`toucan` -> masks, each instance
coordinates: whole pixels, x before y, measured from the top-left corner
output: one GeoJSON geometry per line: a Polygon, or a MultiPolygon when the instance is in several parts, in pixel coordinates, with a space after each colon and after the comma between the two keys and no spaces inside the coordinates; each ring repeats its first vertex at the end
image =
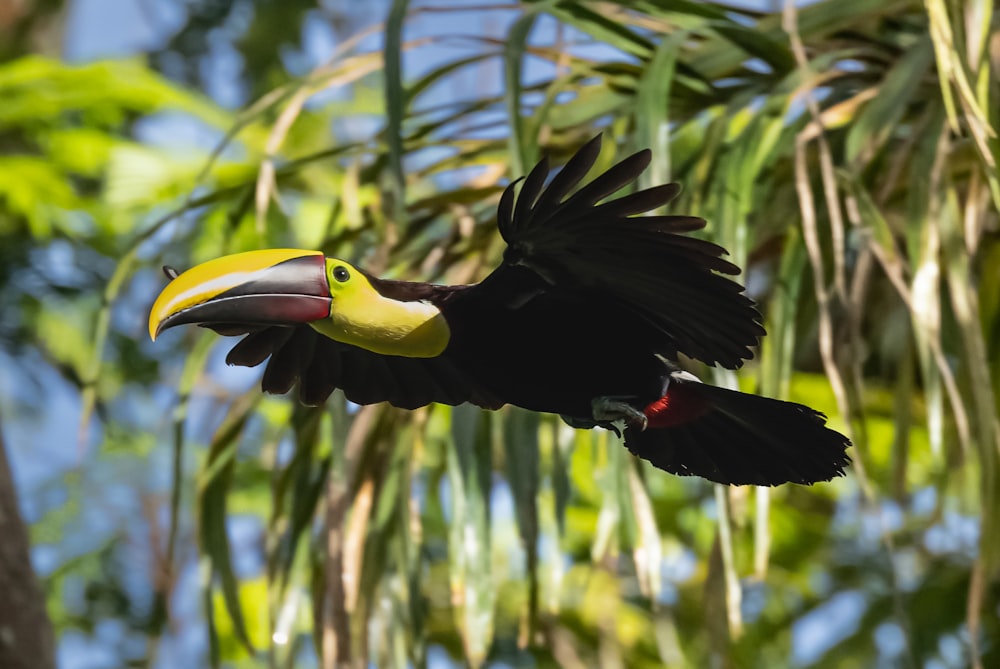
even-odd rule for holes
{"type": "Polygon", "coordinates": [[[720,245],[684,234],[704,228],[704,219],[685,215],[644,215],[670,202],[681,189],[675,184],[661,185],[606,199],[634,182],[652,161],[649,149],[635,153],[581,186],[602,149],[600,134],[586,144],[552,177],[544,159],[527,176],[506,187],[498,203],[497,224],[506,246],[501,263],[478,284],[442,285],[379,278],[347,261],[310,250],[274,249],[244,252],[211,260],[182,273],[163,268],[171,280],[155,301],[149,317],[150,338],[181,324],[200,324],[225,335],[246,335],[227,353],[228,364],[253,367],[269,359],[261,380],[264,392],[285,393],[297,384],[300,401],[317,406],[337,388],[358,405],[386,402],[407,410],[435,403],[454,405],[468,402],[490,410],[509,405],[561,415],[573,427],[622,429],[625,447],[661,470],[733,485],[811,484],[845,474],[849,438],[827,427],[824,415],[806,406],[708,385],[683,368],[691,359],[729,369],[740,368],[765,332],[761,315],[733,277],[740,272],[720,245]]]}

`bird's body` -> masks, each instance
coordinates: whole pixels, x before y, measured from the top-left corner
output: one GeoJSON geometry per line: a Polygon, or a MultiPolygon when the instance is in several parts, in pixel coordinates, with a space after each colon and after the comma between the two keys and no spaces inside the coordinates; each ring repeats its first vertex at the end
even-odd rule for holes
{"type": "Polygon", "coordinates": [[[448,352],[479,379],[493,395],[519,407],[583,419],[590,419],[592,399],[604,396],[630,396],[651,401],[661,394],[663,367],[654,357],[651,342],[641,340],[642,331],[630,328],[632,320],[612,307],[592,314],[580,303],[539,297],[513,310],[499,301],[482,304],[477,301],[456,299],[450,312],[462,314],[462,335],[448,352]],[[483,356],[477,342],[500,342],[493,355],[483,356]]]}
{"type": "Polygon", "coordinates": [[[740,367],[763,332],[759,315],[738,284],[723,275],[738,273],[719,246],[681,234],[704,226],[703,220],[685,216],[634,216],[661,206],[678,192],[676,185],[655,187],[600,204],[601,200],[635,180],[649,162],[648,151],[631,156],[573,193],[595,161],[601,144],[591,141],[544,187],[548,169],[544,161],[527,177],[517,199],[509,186],[501,200],[497,224],[508,245],[502,264],[477,285],[447,286],[379,279],[346,262],[314,252],[287,250],[252,252],[208,262],[178,277],[161,295],[151,313],[150,333],[185,323],[201,323],[226,334],[248,334],[226,358],[232,364],[254,366],[270,357],[261,385],[268,392],[287,392],[297,381],[302,401],[321,404],[336,387],[360,405],[386,401],[402,408],[471,402],[490,409],[508,404],[561,415],[576,426],[607,426],[624,418],[627,447],[664,470],[729,483],[809,483],[843,474],[848,439],[826,427],[822,415],[804,406],[702,385],[677,365],[679,354],[729,368],[740,367]]]}

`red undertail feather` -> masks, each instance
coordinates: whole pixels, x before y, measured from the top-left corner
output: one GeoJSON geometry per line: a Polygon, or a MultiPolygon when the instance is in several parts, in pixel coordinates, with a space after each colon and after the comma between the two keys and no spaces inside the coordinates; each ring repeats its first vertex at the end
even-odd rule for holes
{"type": "Polygon", "coordinates": [[[694,420],[708,412],[711,407],[707,400],[687,385],[673,384],[664,396],[646,406],[643,412],[647,419],[647,429],[668,428],[675,427],[694,420]]]}
{"type": "Polygon", "coordinates": [[[643,409],[648,421],[647,430],[625,429],[625,443],[630,451],[661,469],[677,474],[698,476],[724,484],[777,485],[788,482],[807,484],[842,476],[850,460],[846,452],[851,443],[845,436],[827,427],[825,416],[804,405],[776,400],[699,383],[672,382],[666,395],[643,409]]]}

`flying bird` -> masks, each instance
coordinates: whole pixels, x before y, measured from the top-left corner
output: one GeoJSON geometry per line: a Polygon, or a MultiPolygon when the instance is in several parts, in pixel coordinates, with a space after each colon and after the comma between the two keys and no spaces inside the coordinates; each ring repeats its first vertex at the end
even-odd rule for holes
{"type": "Polygon", "coordinates": [[[165,268],[170,281],[154,303],[148,320],[151,339],[175,325],[200,324],[225,335],[246,335],[227,354],[228,364],[252,367],[268,361],[261,381],[264,392],[287,393],[296,383],[302,403],[320,405],[337,388],[358,405],[385,402],[408,410],[436,402],[451,405],[467,402],[493,410],[507,404],[560,415],[573,427],[622,429],[628,450],[668,473],[699,476],[722,484],[810,484],[844,474],[850,440],[826,426],[825,416],[806,406],[704,384],[678,363],[681,356],[730,369],[740,368],[765,333],[758,310],[732,277],[740,272],[719,245],[684,234],[705,227],[704,219],[681,215],[643,215],[671,201],[681,189],[673,183],[605,200],[634,182],[651,162],[650,150],[637,152],[581,186],[599,156],[601,136],[589,141],[552,178],[545,159],[523,179],[508,186],[500,197],[496,222],[506,245],[501,264],[478,284],[450,286],[379,278],[346,261],[309,250],[273,249],[235,254],[206,262],[180,274],[165,268]]]}

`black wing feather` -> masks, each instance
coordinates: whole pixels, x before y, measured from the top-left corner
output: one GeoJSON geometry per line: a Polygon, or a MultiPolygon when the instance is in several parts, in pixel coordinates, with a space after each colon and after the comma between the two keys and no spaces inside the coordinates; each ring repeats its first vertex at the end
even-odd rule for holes
{"type": "Polygon", "coordinates": [[[601,200],[615,193],[629,184],[635,181],[648,166],[651,161],[651,150],[645,149],[621,161],[598,176],[568,199],[555,207],[550,216],[564,216],[569,217],[582,214],[593,213],[588,211],[591,207],[601,200]]]}
{"type": "MultiPolygon", "coordinates": [[[[581,291],[581,295],[598,293],[622,305],[663,336],[663,352],[680,353],[705,362],[735,369],[752,356],[752,348],[765,332],[760,324],[761,316],[740,285],[722,275],[737,275],[740,269],[723,258],[726,251],[715,243],[680,235],[704,227],[704,220],[690,216],[632,216],[661,207],[675,197],[681,188],[675,184],[653,187],[598,205],[602,200],[635,181],[648,166],[652,155],[647,149],[628,157],[567,197],[593,167],[600,151],[600,136],[587,143],[557,174],[546,189],[538,193],[547,164],[541,162],[528,177],[519,197],[514,196],[514,183],[503,193],[498,211],[499,228],[509,246],[503,258],[506,266],[525,266],[535,271],[547,284],[581,291]]],[[[502,292],[504,272],[495,272],[484,284],[502,292]]],[[[509,290],[516,293],[522,286],[511,283],[509,290]]]]}
{"type": "MultiPolygon", "coordinates": [[[[549,185],[538,198],[532,214],[532,220],[535,212],[545,212],[550,211],[560,203],[585,177],[596,161],[600,153],[601,145],[601,136],[599,135],[589,141],[571,157],[564,167],[553,177],[549,185]]],[[[512,240],[505,238],[508,243],[512,240]]]]}
{"type": "Polygon", "coordinates": [[[536,202],[543,188],[549,172],[548,160],[544,159],[535,166],[524,180],[514,208],[513,217],[514,228],[513,233],[517,234],[522,222],[528,222],[531,209],[536,202]]]}
{"type": "Polygon", "coordinates": [[[231,365],[253,367],[267,361],[261,384],[265,393],[286,394],[297,382],[300,401],[309,405],[321,405],[337,387],[343,389],[348,399],[359,404],[371,404],[385,401],[400,408],[412,409],[436,402],[453,405],[469,402],[487,408],[499,408],[503,403],[482,388],[446,357],[424,359],[382,355],[329,339],[308,326],[288,327],[273,326],[248,332],[231,330],[229,334],[247,334],[227,355],[226,362],[231,365]]]}

